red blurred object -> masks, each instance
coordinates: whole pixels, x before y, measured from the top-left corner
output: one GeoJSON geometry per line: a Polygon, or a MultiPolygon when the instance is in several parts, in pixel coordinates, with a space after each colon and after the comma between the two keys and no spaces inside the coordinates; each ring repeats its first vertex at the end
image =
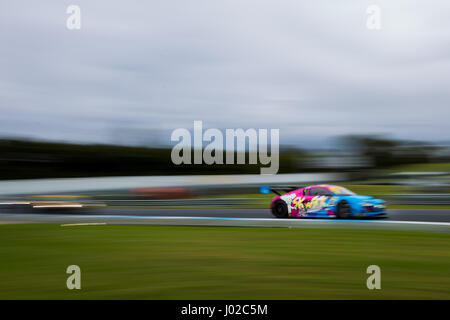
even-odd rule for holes
{"type": "Polygon", "coordinates": [[[191,197],[193,196],[192,192],[188,189],[184,188],[136,188],[129,191],[138,195],[141,197],[152,199],[175,199],[191,197]]]}

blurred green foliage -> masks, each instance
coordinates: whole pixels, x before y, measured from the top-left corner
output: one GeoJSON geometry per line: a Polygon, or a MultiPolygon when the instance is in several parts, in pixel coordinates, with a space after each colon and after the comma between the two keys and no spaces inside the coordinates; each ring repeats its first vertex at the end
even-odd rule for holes
{"type": "MultiPolygon", "coordinates": [[[[58,143],[24,140],[11,140],[2,139],[0,143],[0,179],[46,178],[67,177],[124,176],[147,175],[179,175],[202,174],[259,174],[262,165],[258,164],[211,165],[201,164],[192,165],[188,164],[176,165],[171,162],[171,148],[140,147],[107,145],[88,145],[65,143],[58,143]]],[[[394,166],[431,162],[430,153],[435,148],[376,137],[358,137],[353,136],[341,138],[342,145],[336,144],[336,150],[328,150],[325,155],[320,154],[320,159],[337,154],[343,151],[355,155],[361,155],[370,160],[368,166],[356,168],[346,167],[335,167],[328,165],[310,165],[315,162],[314,152],[286,146],[280,149],[279,166],[279,173],[330,171],[350,171],[356,174],[372,169],[387,168],[394,166]]],[[[246,157],[248,163],[248,153],[246,157]]]]}
{"type": "MultiPolygon", "coordinates": [[[[171,160],[171,148],[158,148],[104,145],[88,145],[61,143],[40,142],[21,140],[0,140],[0,179],[45,178],[68,177],[122,176],[149,175],[178,175],[201,174],[243,174],[248,173],[259,174],[261,165],[240,164],[228,165],[208,165],[204,164],[198,165],[174,165],[171,160]]],[[[301,151],[296,153],[288,152],[280,156],[280,169],[279,173],[295,171],[295,159],[301,156],[301,151]]]]}

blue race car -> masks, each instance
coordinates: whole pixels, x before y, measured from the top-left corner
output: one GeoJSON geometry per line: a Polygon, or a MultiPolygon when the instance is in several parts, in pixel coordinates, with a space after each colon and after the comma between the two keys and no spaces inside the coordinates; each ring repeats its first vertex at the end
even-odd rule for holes
{"type": "Polygon", "coordinates": [[[271,210],[274,216],[278,218],[286,218],[290,217],[299,218],[304,217],[327,218],[344,218],[367,217],[383,217],[387,215],[385,201],[370,196],[358,195],[343,187],[334,185],[314,185],[301,188],[289,187],[291,188],[279,188],[261,187],[261,193],[267,193],[271,191],[278,195],[272,199],[271,206],[271,210]],[[278,192],[283,191],[288,192],[283,195],[278,192]]]}

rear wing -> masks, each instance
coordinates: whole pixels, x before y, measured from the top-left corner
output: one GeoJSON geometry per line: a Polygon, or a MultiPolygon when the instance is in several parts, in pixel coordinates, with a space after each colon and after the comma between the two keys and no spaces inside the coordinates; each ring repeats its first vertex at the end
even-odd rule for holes
{"type": "Polygon", "coordinates": [[[260,186],[260,193],[264,194],[268,194],[271,192],[275,193],[276,195],[281,196],[281,192],[285,193],[293,191],[301,188],[305,186],[260,186]]]}

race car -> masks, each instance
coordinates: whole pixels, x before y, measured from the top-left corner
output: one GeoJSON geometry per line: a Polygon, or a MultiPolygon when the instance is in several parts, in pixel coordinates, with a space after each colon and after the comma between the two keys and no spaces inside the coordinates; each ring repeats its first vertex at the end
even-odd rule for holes
{"type": "Polygon", "coordinates": [[[271,191],[278,195],[271,200],[271,211],[274,216],[278,218],[287,218],[291,217],[296,218],[308,217],[321,218],[343,218],[366,217],[382,217],[387,215],[386,210],[386,206],[384,201],[370,196],[358,195],[343,187],[334,185],[314,185],[300,188],[292,187],[282,187],[278,188],[265,186],[261,187],[261,193],[267,193],[271,191]],[[286,192],[284,195],[280,194],[280,190],[286,192]]]}

